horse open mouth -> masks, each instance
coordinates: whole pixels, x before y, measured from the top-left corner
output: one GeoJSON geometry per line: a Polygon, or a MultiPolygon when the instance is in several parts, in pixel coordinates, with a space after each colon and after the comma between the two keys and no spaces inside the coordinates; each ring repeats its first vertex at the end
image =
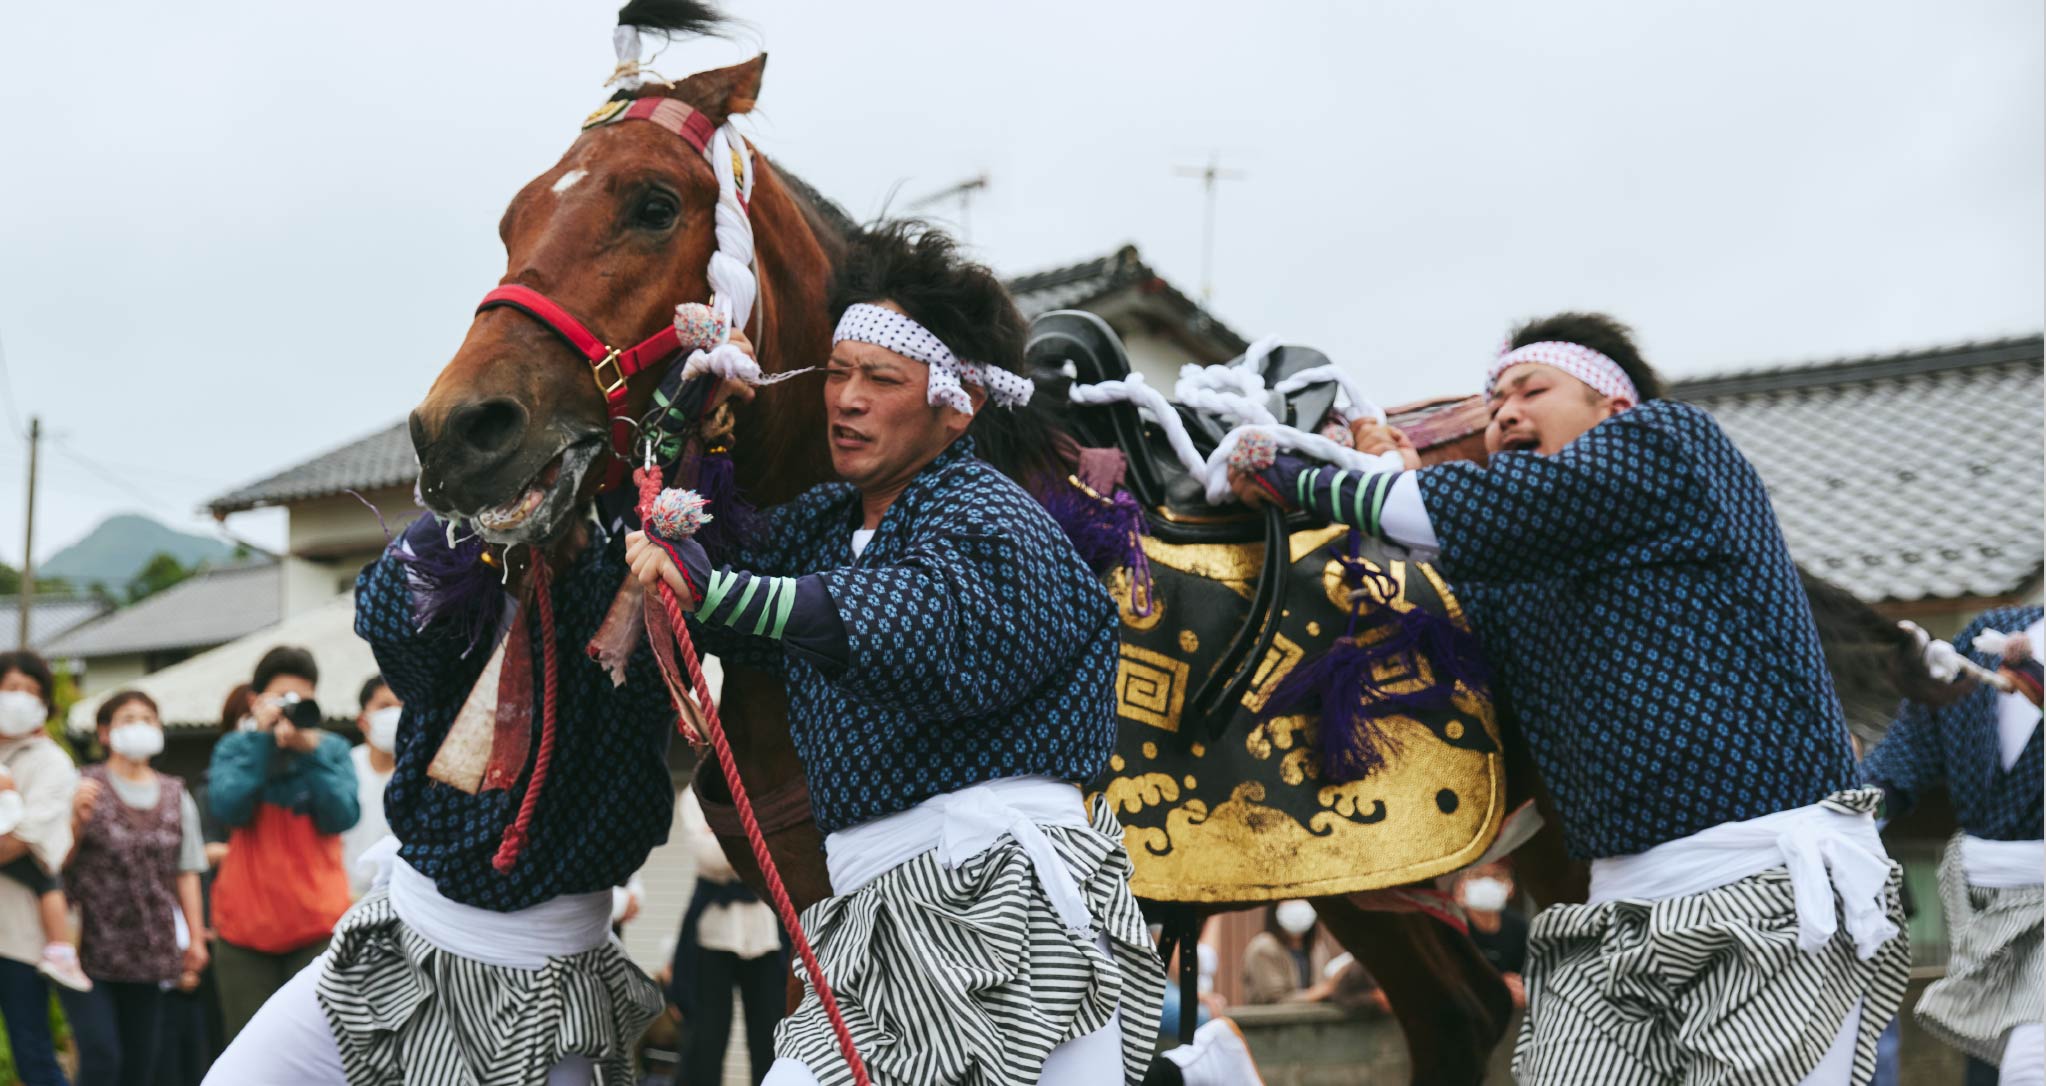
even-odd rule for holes
{"type": "Polygon", "coordinates": [[[601,451],[601,438],[593,438],[569,445],[539,471],[510,501],[479,511],[474,519],[480,533],[489,541],[502,544],[521,543],[536,545],[550,541],[575,505],[585,477],[601,451]]]}

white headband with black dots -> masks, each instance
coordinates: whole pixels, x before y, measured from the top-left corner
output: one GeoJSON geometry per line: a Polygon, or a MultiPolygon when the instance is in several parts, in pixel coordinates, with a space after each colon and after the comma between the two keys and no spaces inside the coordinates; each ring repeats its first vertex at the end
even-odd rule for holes
{"type": "Polygon", "coordinates": [[[1634,382],[1616,362],[1602,353],[1579,344],[1560,341],[1542,341],[1503,351],[1490,367],[1486,378],[1485,395],[1487,399],[1495,398],[1498,378],[1511,367],[1527,363],[1548,365],[1574,377],[1606,397],[1623,397],[1637,405],[1641,400],[1634,382]]]}
{"type": "Polygon", "coordinates": [[[1035,387],[1028,379],[997,367],[960,359],[936,336],[909,316],[878,305],[860,303],[849,306],[833,331],[833,344],[850,341],[872,344],[930,366],[928,400],[932,405],[944,405],[970,416],[973,412],[970,398],[961,384],[962,380],[984,386],[991,400],[1001,406],[1019,406],[1028,402],[1035,387]]]}

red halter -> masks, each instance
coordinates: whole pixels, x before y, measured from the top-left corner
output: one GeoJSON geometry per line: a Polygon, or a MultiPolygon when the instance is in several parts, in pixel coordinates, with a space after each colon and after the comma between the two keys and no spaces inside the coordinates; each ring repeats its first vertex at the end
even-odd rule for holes
{"type": "MultiPolygon", "coordinates": [[[[613,457],[601,489],[610,490],[624,481],[627,464],[631,464],[634,423],[623,411],[633,377],[672,359],[683,349],[672,322],[628,349],[609,346],[564,308],[534,288],[510,283],[491,290],[478,305],[476,313],[498,307],[515,308],[542,324],[585,357],[596,385],[605,398],[610,422],[613,457]]],[[[582,127],[588,129],[631,120],[646,120],[674,133],[707,158],[715,125],[704,115],[683,102],[662,96],[609,102],[586,119],[582,127]]],[[[733,169],[740,169],[735,146],[733,169]]]]}

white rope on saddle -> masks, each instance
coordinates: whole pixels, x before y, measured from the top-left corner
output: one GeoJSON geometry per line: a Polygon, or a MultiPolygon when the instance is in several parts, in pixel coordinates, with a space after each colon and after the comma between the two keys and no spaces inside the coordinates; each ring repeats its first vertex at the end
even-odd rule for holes
{"type": "Polygon", "coordinates": [[[1279,423],[1269,406],[1271,392],[1285,394],[1320,383],[1335,382],[1347,401],[1347,414],[1385,420],[1385,411],[1359,393],[1333,365],[1318,367],[1282,381],[1277,389],[1268,390],[1259,371],[1265,358],[1280,344],[1279,336],[1267,336],[1250,345],[1243,358],[1229,365],[1184,365],[1173,395],[1179,402],[1235,424],[1209,456],[1201,458],[1176,408],[1135,371],[1124,379],[1071,387],[1071,402],[1089,406],[1126,402],[1137,407],[1161,428],[1181,465],[1202,484],[1204,497],[1212,505],[1234,501],[1228,480],[1230,452],[1250,433],[1269,435],[1275,446],[1353,471],[1398,471],[1404,466],[1397,451],[1371,456],[1312,433],[1279,423]]]}

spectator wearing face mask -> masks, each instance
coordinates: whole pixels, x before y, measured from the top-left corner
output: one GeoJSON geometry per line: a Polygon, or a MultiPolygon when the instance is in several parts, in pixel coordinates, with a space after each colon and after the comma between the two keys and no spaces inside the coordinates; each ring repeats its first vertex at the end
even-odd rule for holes
{"type": "Polygon", "coordinates": [[[0,1017],[4,1017],[16,1073],[29,1086],[62,1085],[67,1081],[56,1060],[47,1014],[50,991],[44,976],[76,974],[74,983],[90,984],[76,966],[75,949],[63,941],[64,918],[50,915],[52,895],[61,909],[62,893],[53,891],[52,879],[71,847],[69,807],[79,777],[68,756],[43,730],[54,709],[54,678],[47,663],[35,652],[0,653],[0,1017]]]}
{"type": "Polygon", "coordinates": [[[1510,869],[1502,862],[1471,867],[1458,884],[1458,896],[1466,911],[1470,922],[1470,936],[1486,959],[1501,975],[1510,989],[1515,1008],[1524,1008],[1526,1002],[1522,976],[1526,966],[1529,925],[1524,916],[1511,905],[1514,889],[1510,869]]]}
{"type": "Polygon", "coordinates": [[[250,715],[215,745],[209,772],[209,806],[232,834],[213,889],[214,956],[226,1036],[229,1043],[274,991],[319,956],[350,900],[339,835],[357,823],[360,803],[348,743],[317,726],[322,717],[313,698],[319,671],[310,654],[301,648],[277,647],[260,659],[253,677],[250,715]]]}
{"type": "Polygon", "coordinates": [[[197,807],[178,778],[158,773],[148,763],[163,750],[164,736],[155,701],[138,691],[122,691],[104,700],[97,714],[99,744],[109,752],[106,763],[85,768],[72,805],[73,849],[67,867],[69,892],[81,915],[80,958],[94,985],[89,992],[65,995],[63,1001],[79,1051],[79,1086],[126,1086],[154,1082],[169,988],[195,984],[208,959],[203,942],[181,937],[181,931],[204,931],[198,876],[207,867],[197,807]]]}
{"type": "Polygon", "coordinates": [[[366,740],[350,751],[356,779],[360,816],[356,824],[342,835],[343,866],[348,875],[352,896],[358,899],[370,889],[375,873],[359,870],[359,860],[366,850],[391,832],[384,814],[384,793],[395,768],[395,742],[404,706],[380,675],[369,679],[360,690],[357,727],[366,740]]]}
{"type": "Polygon", "coordinates": [[[1251,1004],[1267,1004],[1303,1000],[1315,979],[1310,959],[1316,916],[1311,903],[1294,898],[1267,908],[1265,930],[1252,937],[1245,949],[1243,982],[1246,1001],[1251,1004]]]}

